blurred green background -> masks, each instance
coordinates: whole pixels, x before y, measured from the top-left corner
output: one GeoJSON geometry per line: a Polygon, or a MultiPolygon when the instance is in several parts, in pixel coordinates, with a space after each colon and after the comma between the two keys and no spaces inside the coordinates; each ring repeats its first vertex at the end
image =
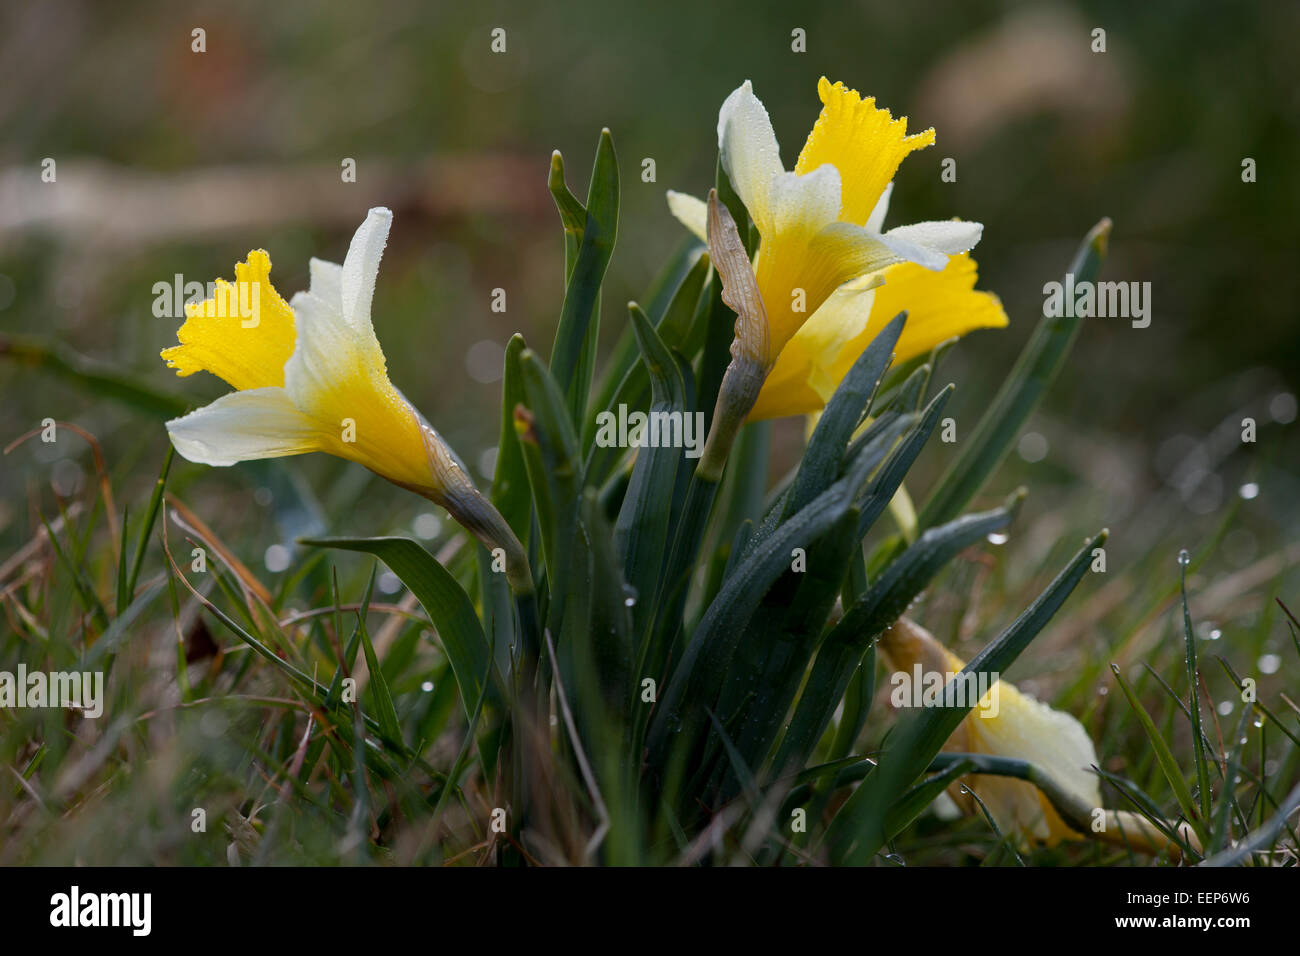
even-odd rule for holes
{"type": "MultiPolygon", "coordinates": [[[[625,325],[624,301],[638,297],[684,234],[663,201],[669,187],[702,195],[714,176],[717,107],[747,77],[770,110],[789,167],[818,113],[817,77],[842,80],[939,139],[901,167],[888,224],[959,216],[984,222],[980,286],[1003,297],[1011,328],[974,334],[946,356],[938,377],[960,386],[950,409],[965,437],[1035,325],[1046,282],[1059,279],[1083,234],[1104,215],[1115,221],[1104,279],[1152,283],[1152,325],[1134,330],[1125,319],[1090,319],[1028,433],[979,504],[997,501],[1021,482],[1032,491],[1005,547],[966,555],[926,598],[917,615],[965,657],[1017,613],[1088,532],[1111,527],[1107,576],[1083,590],[1012,675],[1022,686],[1081,716],[1111,771],[1152,773],[1148,747],[1105,672],[1110,659],[1182,674],[1175,554],[1185,546],[1200,560],[1188,584],[1216,721],[1233,713],[1236,694],[1209,653],[1227,653],[1241,672],[1263,674],[1268,701],[1293,671],[1291,640],[1273,598],[1294,595],[1300,558],[1295,326],[1300,94],[1294,57],[1300,6],[1292,3],[987,2],[685,3],[103,3],[57,0],[0,9],[0,442],[7,444],[49,417],[83,426],[101,442],[117,501],[140,513],[167,446],[163,412],[115,401],[18,354],[36,344],[196,407],[227,391],[207,374],[179,381],[158,359],[180,320],[153,316],[154,283],[226,277],[251,248],[267,248],[283,295],[305,288],[310,255],[339,260],[368,206],[389,205],[396,216],[375,299],[375,323],[395,382],[482,477],[498,435],[501,348],[515,330],[546,355],[561,307],[564,242],[545,182],[553,148],[564,153],[570,186],[581,197],[601,127],[612,129],[622,171],[622,218],[602,308],[606,348],[625,325]],[[1240,442],[1242,418],[1258,421],[1258,442],[1240,442]],[[506,54],[490,52],[495,27],[506,29],[506,54]],[[807,53],[791,52],[793,29],[806,30],[807,53]],[[490,311],[494,288],[507,291],[506,313],[490,311]],[[957,182],[941,182],[941,163],[956,159],[957,182]],[[356,160],[357,182],[341,182],[343,159],[356,160]],[[1258,182],[1242,182],[1244,158],[1256,160],[1258,182]],[[193,29],[205,29],[206,53],[191,52],[193,29]],[[656,182],[641,182],[643,159],[655,159],[656,182]],[[41,182],[44,159],[56,161],[56,182],[41,182]],[[1092,53],[1094,29],[1105,29],[1106,52],[1092,53]]],[[[272,587],[291,576],[293,538],[308,530],[347,535],[398,533],[444,542],[451,521],[347,462],[313,457],[218,470],[177,461],[168,486],[272,587]]],[[[62,437],[53,445],[30,441],[0,460],[0,626],[18,612],[18,577],[35,604],[56,568],[47,548],[10,560],[62,506],[94,507],[94,463],[86,445],[62,437]]],[[[139,801],[127,788],[96,810],[114,825],[92,831],[110,844],[93,861],[156,861],[174,849],[113,828],[139,801]]],[[[918,502],[953,450],[935,442],[908,482],[918,502]]],[[[171,643],[176,622],[162,607],[136,627],[155,649],[171,643]]],[[[777,426],[773,477],[793,461],[803,422],[777,426]]],[[[357,598],[370,562],[340,562],[344,594],[357,598]]],[[[53,828],[36,858],[68,860],[74,845],[53,828]]],[[[112,558],[102,547],[92,559],[100,592],[111,592],[112,558]]],[[[1295,775],[1295,750],[1263,764],[1267,774],[1295,775]]],[[[47,608],[55,638],[72,632],[67,608],[47,608]]],[[[226,725],[203,725],[205,747],[225,747],[226,725]]],[[[287,614],[323,597],[290,590],[287,614]]],[[[1174,713],[1158,687],[1146,684],[1147,699],[1174,713]]],[[[393,596],[401,584],[387,573],[378,587],[393,596]]],[[[162,572],[155,547],[145,577],[162,572]]]]}
{"type": "MultiPolygon", "coordinates": [[[[948,357],[939,375],[960,385],[953,409],[962,435],[1022,347],[1041,307],[1043,283],[1059,277],[1081,235],[1104,214],[1116,222],[1105,278],[1153,283],[1153,323],[1141,331],[1118,319],[1090,320],[1024,444],[990,492],[990,500],[1022,481],[1034,489],[1024,512],[1049,538],[1109,524],[1116,571],[1159,541],[1171,564],[1175,547],[1204,541],[1234,503],[1243,506],[1222,551],[1226,569],[1239,568],[1296,539],[1295,308],[1299,88],[1290,47],[1300,25],[1298,5],[1201,3],[655,3],[96,4],[57,0],[0,14],[0,328],[6,336],[40,336],[197,406],[226,391],[207,374],[178,381],[157,357],[179,322],[152,315],[154,282],[226,276],[251,247],[269,249],[282,294],[304,288],[309,255],[340,259],[367,206],[390,205],[397,215],[376,298],[375,321],[395,381],[473,466],[490,465],[497,427],[500,347],[516,329],[546,353],[561,303],[562,240],[545,182],[552,148],[567,157],[570,186],[581,196],[600,127],[612,128],[623,173],[622,221],[603,308],[606,341],[624,327],[623,301],[638,296],[684,232],[665,209],[666,188],[704,193],[716,159],[715,114],[724,96],[747,77],[769,108],[790,166],[819,109],[814,85],[822,73],[871,95],[918,128],[936,126],[938,145],[909,158],[899,174],[890,224],[958,215],[984,222],[980,284],[1003,297],[1012,327],[971,336],[948,357]],[[1237,436],[1243,416],[1259,420],[1260,442],[1243,447],[1237,436]],[[492,28],[506,29],[507,53],[490,52],[492,28]],[[943,158],[957,159],[957,182],[940,182],[943,158]],[[1242,158],[1257,160],[1258,182],[1242,183],[1242,158]],[[57,161],[57,182],[40,182],[43,158],[57,161]],[[508,292],[506,314],[488,308],[496,287],[508,292]],[[806,30],[807,53],[791,52],[792,29],[806,30]],[[357,182],[341,182],[342,159],[356,159],[357,182]],[[191,52],[191,30],[206,30],[206,53],[191,52]],[[656,160],[656,183],[640,181],[643,158],[656,160]],[[1096,27],[1106,30],[1106,53],[1091,52],[1096,27]],[[1244,502],[1237,489],[1253,481],[1261,490],[1244,502]]],[[[99,437],[123,498],[150,485],[166,441],[161,421],[14,360],[0,362],[6,442],[48,417],[78,423],[99,437]]],[[[257,465],[225,473],[180,462],[171,483],[254,561],[297,528],[265,520],[274,496],[257,465]]],[[[78,442],[14,450],[0,472],[0,540],[7,552],[31,536],[37,503],[87,489],[91,459],[78,442]]],[[[401,495],[363,493],[378,480],[351,465],[317,456],[292,466],[322,500],[323,522],[335,533],[409,532],[424,506],[401,495]]],[[[778,456],[788,456],[803,427],[794,421],[778,429],[778,456]]],[[[945,463],[942,445],[921,460],[922,483],[945,463]]]]}

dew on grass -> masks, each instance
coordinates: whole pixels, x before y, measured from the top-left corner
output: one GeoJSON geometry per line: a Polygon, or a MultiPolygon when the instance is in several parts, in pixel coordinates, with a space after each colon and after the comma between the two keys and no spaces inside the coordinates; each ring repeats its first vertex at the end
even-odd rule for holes
{"type": "Polygon", "coordinates": [[[1267,653],[1259,657],[1257,661],[1257,665],[1261,673],[1268,675],[1274,674],[1280,669],[1281,659],[1279,655],[1271,653],[1267,653]]]}
{"type": "Polygon", "coordinates": [[[1009,535],[1003,532],[992,532],[987,535],[987,539],[989,543],[998,546],[1005,544],[1009,539],[1009,535]]]}
{"type": "Polygon", "coordinates": [[[1178,562],[1181,566],[1186,567],[1190,564],[1190,555],[1187,549],[1180,549],[1178,556],[1178,562]]]}
{"type": "Polygon", "coordinates": [[[291,554],[288,548],[281,544],[273,544],[267,548],[264,554],[264,563],[267,570],[273,573],[279,573],[284,571],[289,567],[291,560],[291,554]]]}
{"type": "Polygon", "coordinates": [[[415,519],[413,525],[414,532],[419,538],[427,540],[435,538],[439,535],[442,527],[442,522],[438,515],[431,512],[422,512],[415,519]]]}

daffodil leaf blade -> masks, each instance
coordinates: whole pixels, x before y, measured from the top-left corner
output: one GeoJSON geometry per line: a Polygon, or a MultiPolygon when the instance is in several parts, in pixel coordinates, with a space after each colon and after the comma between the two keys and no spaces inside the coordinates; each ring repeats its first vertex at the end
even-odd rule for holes
{"type": "Polygon", "coordinates": [[[584,352],[594,344],[600,291],[616,240],[619,203],[619,176],[611,133],[604,129],[597,150],[589,191],[582,237],[568,281],[551,357],[551,370],[557,381],[563,383],[572,424],[578,424],[585,409],[590,386],[590,363],[585,360],[584,352]]]}
{"type": "Polygon", "coordinates": [[[564,162],[561,154],[557,149],[552,155],[548,181],[548,188],[556,205],[565,235],[565,280],[569,279],[584,231],[587,210],[568,188],[565,176],[564,162]]]}
{"type": "Polygon", "coordinates": [[[528,536],[530,511],[529,485],[517,434],[514,425],[514,409],[526,400],[520,357],[526,348],[523,337],[516,333],[507,343],[504,356],[501,417],[498,450],[490,493],[490,498],[520,540],[525,542],[528,536]]]}
{"type": "MultiPolygon", "coordinates": [[[[614,549],[627,584],[632,588],[635,602],[634,618],[640,627],[652,616],[665,551],[678,467],[683,454],[684,441],[676,443],[656,441],[639,449],[627,491],[614,528],[614,549]]],[[[644,312],[633,303],[629,305],[629,311],[652,387],[652,400],[647,428],[656,427],[653,423],[678,421],[678,436],[683,438],[689,412],[685,407],[684,386],[673,356],[644,312]]]]}
{"type": "MultiPolygon", "coordinates": [[[[766,761],[782,723],[799,690],[810,659],[840,589],[852,553],[860,546],[855,534],[858,514],[850,507],[833,527],[793,560],[801,562],[799,570],[789,569],[764,596],[734,657],[718,710],[728,726],[736,725],[735,745],[746,766],[761,768],[766,761]]],[[[737,782],[734,777],[723,785],[722,798],[727,799],[734,790],[729,785],[737,782]]]]}
{"type": "MultiPolygon", "coordinates": [[[[884,743],[878,764],[838,811],[829,828],[827,837],[833,861],[861,866],[870,860],[888,840],[886,820],[889,806],[919,778],[976,702],[965,704],[910,709],[900,717],[884,743]]],[[[1093,548],[1104,542],[1107,534],[1104,530],[1086,544],[1029,607],[1015,621],[966,665],[961,674],[984,675],[989,681],[996,680],[1010,666],[1065,602],[1091,565],[1093,548]]]]}
{"type": "Polygon", "coordinates": [[[551,599],[547,614],[557,632],[567,591],[568,557],[576,529],[582,481],[581,463],[577,456],[577,442],[560,387],[536,354],[526,349],[519,356],[526,403],[516,408],[514,424],[520,443],[537,516],[551,599]]]}
{"type": "Polygon", "coordinates": [[[778,773],[803,766],[831,720],[863,655],[946,565],[963,550],[1011,523],[1024,496],[1019,492],[1001,507],[984,513],[968,515],[940,527],[927,530],[877,579],[863,596],[853,603],[817,649],[817,656],[772,767],[778,773]]]}
{"type": "Polygon", "coordinates": [[[303,539],[302,544],[371,554],[383,561],[416,597],[434,625],[459,687],[462,705],[468,717],[483,688],[481,674],[493,673],[490,691],[496,701],[499,678],[491,664],[489,645],[470,597],[450,573],[422,546],[411,539],[399,537],[375,537],[371,538],[333,538],[303,539]]]}
{"type": "Polygon", "coordinates": [[[884,825],[887,839],[891,839],[899,833],[933,803],[935,799],[960,777],[976,768],[972,761],[966,759],[958,761],[918,783],[891,804],[886,813],[884,825]]]}
{"type": "Polygon", "coordinates": [[[835,525],[850,510],[868,471],[859,461],[852,471],[782,525],[753,551],[727,577],[696,628],[660,700],[649,735],[652,766],[663,759],[670,736],[678,735],[687,720],[695,731],[701,727],[704,706],[711,706],[718,698],[731,659],[755,609],[775,581],[790,567],[792,549],[805,548],[835,525]]]}
{"type": "MultiPolygon", "coordinates": [[[[887,506],[936,427],[954,389],[949,385],[931,400],[910,432],[903,437],[896,448],[881,467],[859,504],[860,515],[858,533],[859,541],[864,537],[887,506]]],[[[868,448],[851,446],[848,456],[862,455],[868,448]]]]}
{"type": "Polygon", "coordinates": [[[597,767],[621,763],[621,759],[611,759],[614,753],[623,753],[622,721],[616,717],[630,700],[632,664],[631,614],[613,546],[612,530],[603,516],[594,491],[587,490],[580,508],[581,515],[571,550],[572,569],[567,577],[568,592],[558,640],[559,678],[564,682],[567,698],[582,731],[579,735],[598,756],[597,767]]]}
{"type": "MultiPolygon", "coordinates": [[[[915,414],[901,415],[892,409],[883,413],[872,422],[859,438],[853,440],[843,459],[849,463],[861,460],[864,465],[871,462],[867,469],[872,470],[892,452],[901,437],[909,433],[920,420],[920,416],[915,414]]],[[[794,483],[791,479],[783,493],[775,496],[775,500],[746,544],[747,551],[769,536],[776,527],[787,517],[785,504],[794,483]]],[[[844,468],[843,462],[840,467],[843,474],[844,468]]]]}

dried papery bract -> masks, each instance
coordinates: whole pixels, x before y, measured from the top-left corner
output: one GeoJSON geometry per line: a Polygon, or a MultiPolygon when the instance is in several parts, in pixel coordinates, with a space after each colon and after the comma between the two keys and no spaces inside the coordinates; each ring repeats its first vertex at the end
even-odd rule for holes
{"type": "Polygon", "coordinates": [[[734,337],[730,349],[732,360],[723,376],[711,428],[696,472],[703,479],[716,480],[720,475],[728,453],[755,402],[771,368],[769,323],[765,306],[745,247],[733,217],[718,198],[716,188],[709,193],[707,231],[710,256],[722,284],[721,300],[737,314],[734,337]]]}
{"type": "Polygon", "coordinates": [[[428,499],[444,509],[491,552],[501,551],[504,555],[505,573],[512,589],[517,595],[531,595],[534,586],[525,548],[502,515],[476,487],[441,436],[428,423],[420,422],[434,484],[419,486],[396,483],[428,499]]]}

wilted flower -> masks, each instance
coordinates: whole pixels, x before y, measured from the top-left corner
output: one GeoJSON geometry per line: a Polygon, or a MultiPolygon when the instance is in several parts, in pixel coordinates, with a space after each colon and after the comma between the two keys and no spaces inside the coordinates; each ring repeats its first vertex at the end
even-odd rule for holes
{"type": "MultiPolygon", "coordinates": [[[[1027,762],[1056,786],[1058,801],[1071,806],[1075,826],[1068,825],[1049,797],[1032,782],[990,774],[972,774],[963,779],[1003,831],[1050,846],[1064,840],[1092,839],[1152,854],[1167,852],[1181,857],[1184,844],[1199,854],[1203,847],[1193,827],[1185,821],[1176,827],[1179,843],[1145,817],[1129,811],[1102,809],[1095,747],[1079,720],[1024,694],[1003,679],[986,691],[944,745],[944,751],[987,755],[1027,762]]],[[[959,674],[966,665],[923,628],[903,617],[882,635],[878,643],[891,666],[907,675],[919,667],[923,674],[959,674]]],[[[975,812],[974,801],[959,783],[949,788],[949,794],[966,813],[975,812]]]]}
{"type": "MultiPolygon", "coordinates": [[[[1089,808],[1101,807],[1100,783],[1091,768],[1098,763],[1095,748],[1079,720],[1028,696],[1003,679],[993,686],[965,718],[944,746],[944,751],[983,754],[1019,759],[1034,764],[1089,808]],[[997,694],[996,708],[987,699],[997,694]]],[[[1044,794],[1032,783],[1012,778],[975,774],[967,778],[967,786],[978,795],[1002,830],[1018,832],[1050,845],[1065,839],[1079,839],[1083,836],[1066,824],[1044,794]]],[[[924,673],[956,674],[966,665],[924,629],[904,617],[881,636],[879,644],[894,670],[910,673],[918,663],[924,673]]],[[[971,801],[955,787],[949,793],[965,810],[973,809],[971,801]]]]}

